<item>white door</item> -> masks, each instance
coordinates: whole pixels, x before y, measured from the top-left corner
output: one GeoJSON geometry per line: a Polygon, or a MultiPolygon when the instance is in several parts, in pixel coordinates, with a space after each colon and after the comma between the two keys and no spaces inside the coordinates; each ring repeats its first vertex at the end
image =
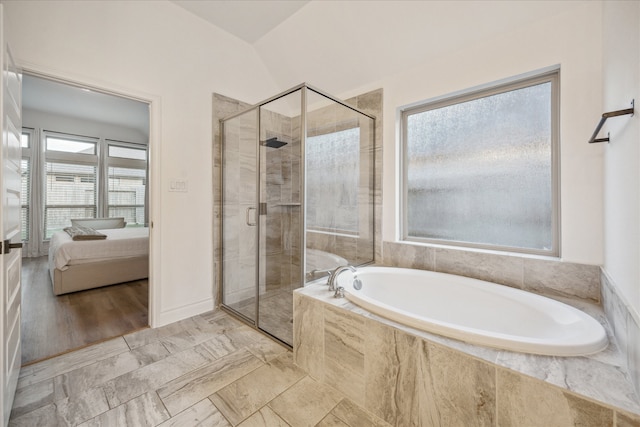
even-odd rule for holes
{"type": "Polygon", "coordinates": [[[0,238],[2,242],[2,249],[0,257],[0,296],[2,311],[1,319],[2,351],[0,355],[2,395],[1,401],[3,417],[3,425],[7,425],[15,393],[21,362],[20,329],[21,289],[21,235],[21,201],[20,197],[21,183],[21,91],[22,75],[16,67],[4,33],[7,20],[0,4],[0,16],[2,24],[0,38],[2,49],[0,61],[2,75],[0,79],[0,120],[2,132],[2,148],[0,152],[0,164],[2,168],[0,175],[0,185],[2,200],[0,207],[0,238]]]}

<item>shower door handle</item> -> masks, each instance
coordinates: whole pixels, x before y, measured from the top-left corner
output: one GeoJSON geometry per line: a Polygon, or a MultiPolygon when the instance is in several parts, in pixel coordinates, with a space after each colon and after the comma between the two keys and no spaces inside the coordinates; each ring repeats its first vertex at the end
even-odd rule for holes
{"type": "MultiPolygon", "coordinates": [[[[245,218],[247,226],[255,226],[257,225],[255,221],[253,222],[250,221],[250,213],[252,209],[254,212],[258,212],[257,211],[255,207],[248,207],[246,210],[246,218],[245,218]]],[[[254,218],[256,217],[254,213],[254,218]]]]}

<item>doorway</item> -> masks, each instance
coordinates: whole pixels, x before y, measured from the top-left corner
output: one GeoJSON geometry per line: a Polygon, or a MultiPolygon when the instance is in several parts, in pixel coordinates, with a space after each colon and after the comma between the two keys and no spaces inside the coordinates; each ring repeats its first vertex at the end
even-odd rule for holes
{"type": "Polygon", "coordinates": [[[24,249],[23,254],[22,319],[23,365],[140,329],[149,326],[149,246],[147,237],[145,263],[145,272],[109,283],[108,273],[111,264],[94,266],[93,259],[70,260],[68,266],[59,265],[60,258],[50,257],[50,250],[57,232],[69,238],[64,228],[77,225],[70,220],[84,220],[92,218],[123,218],[120,225],[94,225],[97,234],[106,235],[105,242],[114,240],[120,232],[149,230],[149,163],[150,103],[32,73],[25,73],[23,83],[23,140],[22,221],[24,249]],[[55,271],[61,274],[80,266],[84,276],[72,276],[72,286],[61,291],[55,271]]]}

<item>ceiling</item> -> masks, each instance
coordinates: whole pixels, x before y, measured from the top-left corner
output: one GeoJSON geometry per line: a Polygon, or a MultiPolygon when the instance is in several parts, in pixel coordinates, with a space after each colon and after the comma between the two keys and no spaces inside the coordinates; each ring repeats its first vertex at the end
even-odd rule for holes
{"type": "Polygon", "coordinates": [[[309,2],[309,0],[272,0],[268,1],[260,0],[209,0],[205,1],[199,0],[172,0],[173,3],[251,44],[255,42],[286,20],[309,2]]]}
{"type": "Polygon", "coordinates": [[[130,99],[112,95],[25,74],[23,80],[22,103],[23,109],[28,109],[74,117],[82,119],[118,125],[136,130],[149,137],[149,111],[148,104],[130,99]]]}

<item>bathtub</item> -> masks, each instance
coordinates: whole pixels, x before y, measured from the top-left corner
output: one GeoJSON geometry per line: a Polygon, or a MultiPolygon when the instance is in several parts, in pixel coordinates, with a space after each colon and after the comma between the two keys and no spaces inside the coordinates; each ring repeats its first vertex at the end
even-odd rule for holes
{"type": "Polygon", "coordinates": [[[364,267],[358,269],[356,274],[362,285],[360,291],[354,288],[353,274],[347,270],[337,278],[337,285],[345,288],[345,296],[352,302],[376,314],[411,327],[475,344],[518,352],[557,356],[576,356],[596,353],[606,348],[608,344],[606,333],[602,325],[592,317],[573,307],[546,297],[493,283],[470,278],[428,271],[386,267],[364,267]]]}

